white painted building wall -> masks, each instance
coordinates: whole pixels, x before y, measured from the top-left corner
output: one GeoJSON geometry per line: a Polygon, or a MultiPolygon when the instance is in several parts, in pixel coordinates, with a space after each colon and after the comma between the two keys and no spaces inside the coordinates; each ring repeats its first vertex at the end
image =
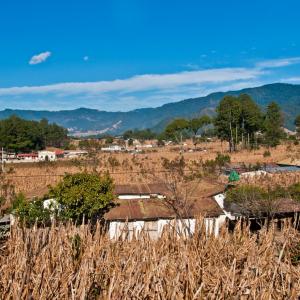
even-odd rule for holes
{"type": "Polygon", "coordinates": [[[152,194],[154,195],[150,194],[125,194],[123,195],[118,195],[118,199],[128,200],[133,199],[149,199],[153,197],[154,198],[164,199],[165,197],[165,196],[157,194],[152,194]]]}
{"type": "MultiPolygon", "coordinates": [[[[117,221],[110,221],[109,224],[109,238],[113,240],[120,238],[127,238],[131,239],[135,233],[136,238],[140,232],[147,226],[147,221],[131,221],[127,222],[117,221]]],[[[157,222],[157,228],[155,236],[151,230],[151,236],[158,238],[162,235],[163,231],[166,226],[169,226],[175,230],[178,234],[182,234],[188,236],[188,234],[194,234],[196,226],[196,219],[186,219],[180,220],[161,219],[152,222],[157,222]]],[[[223,224],[225,223],[226,217],[224,214],[216,218],[205,218],[204,221],[206,232],[209,236],[212,234],[217,237],[223,224]]],[[[144,231],[147,232],[147,230],[144,231]]]]}
{"type": "Polygon", "coordinates": [[[39,151],[38,153],[38,157],[39,161],[56,161],[57,158],[55,152],[51,151],[39,151]]]}

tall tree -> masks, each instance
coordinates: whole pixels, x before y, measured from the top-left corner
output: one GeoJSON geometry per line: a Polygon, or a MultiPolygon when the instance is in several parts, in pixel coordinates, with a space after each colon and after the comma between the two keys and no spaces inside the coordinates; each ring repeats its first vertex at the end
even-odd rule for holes
{"type": "Polygon", "coordinates": [[[168,138],[174,139],[177,143],[182,144],[183,140],[184,133],[189,129],[189,123],[186,119],[180,118],[181,119],[176,119],[172,121],[172,122],[168,124],[165,130],[165,133],[168,138]]]}
{"type": "Polygon", "coordinates": [[[26,152],[43,149],[44,147],[49,146],[61,147],[65,145],[68,139],[67,134],[67,130],[61,127],[56,124],[49,124],[47,120],[44,119],[39,122],[35,121],[31,121],[22,119],[16,116],[11,116],[10,118],[0,121],[0,147],[3,147],[7,150],[18,152],[26,152]]]}
{"type": "Polygon", "coordinates": [[[243,94],[238,97],[239,101],[240,99],[241,107],[240,123],[241,131],[241,140],[244,147],[247,145],[248,147],[256,142],[256,135],[257,131],[259,131],[262,126],[262,115],[261,111],[259,107],[248,94],[243,94]]]}
{"type": "Polygon", "coordinates": [[[194,145],[196,146],[196,136],[199,130],[205,126],[210,125],[212,121],[210,117],[206,115],[204,115],[198,118],[191,119],[189,122],[189,128],[191,131],[192,132],[194,145]]]}
{"type": "Polygon", "coordinates": [[[215,119],[214,123],[218,137],[222,140],[228,141],[229,145],[229,151],[231,152],[236,150],[239,139],[240,122],[241,110],[241,104],[237,97],[231,96],[225,96],[218,105],[216,109],[217,115],[215,119]]]}
{"type": "Polygon", "coordinates": [[[296,118],[294,123],[296,127],[297,135],[300,136],[300,116],[299,114],[296,118]]]}
{"type": "Polygon", "coordinates": [[[284,121],[280,108],[276,102],[271,102],[267,107],[267,109],[264,120],[264,133],[265,141],[268,146],[275,147],[280,144],[281,137],[282,139],[284,135],[284,133],[282,128],[284,121]]]}

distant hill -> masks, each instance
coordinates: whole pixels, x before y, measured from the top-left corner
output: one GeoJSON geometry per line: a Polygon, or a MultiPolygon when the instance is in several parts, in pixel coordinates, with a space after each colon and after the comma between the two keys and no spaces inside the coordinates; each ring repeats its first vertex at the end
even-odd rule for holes
{"type": "Polygon", "coordinates": [[[83,108],[73,110],[57,111],[45,111],[15,110],[7,109],[0,112],[0,119],[6,118],[14,114],[26,119],[37,120],[44,118],[48,119],[50,122],[54,122],[67,128],[72,132],[84,132],[87,134],[102,134],[104,133],[117,134],[124,132],[125,130],[138,128],[139,129],[151,128],[157,131],[162,130],[167,123],[172,119],[178,117],[184,117],[189,118],[204,114],[214,114],[215,109],[221,99],[226,95],[237,95],[245,93],[248,94],[263,108],[271,101],[276,101],[280,106],[284,113],[285,117],[286,127],[293,129],[294,127],[293,123],[297,114],[300,114],[300,85],[295,85],[279,83],[276,83],[254,88],[251,88],[235,91],[213,93],[204,97],[200,97],[167,104],[156,108],[149,108],[139,109],[127,112],[109,112],[83,108]]]}

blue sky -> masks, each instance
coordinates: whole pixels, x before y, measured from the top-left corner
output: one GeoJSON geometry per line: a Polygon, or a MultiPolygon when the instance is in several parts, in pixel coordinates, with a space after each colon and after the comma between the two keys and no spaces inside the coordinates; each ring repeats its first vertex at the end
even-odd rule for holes
{"type": "Polygon", "coordinates": [[[87,107],[111,111],[125,111],[137,108],[159,106],[166,103],[204,95],[214,91],[224,91],[276,82],[300,83],[300,20],[299,16],[300,1],[259,0],[246,1],[234,0],[188,0],[184,1],[172,0],[53,0],[49,1],[23,0],[11,0],[0,3],[0,109],[9,108],[30,109],[39,110],[44,109],[55,110],[87,107]]]}

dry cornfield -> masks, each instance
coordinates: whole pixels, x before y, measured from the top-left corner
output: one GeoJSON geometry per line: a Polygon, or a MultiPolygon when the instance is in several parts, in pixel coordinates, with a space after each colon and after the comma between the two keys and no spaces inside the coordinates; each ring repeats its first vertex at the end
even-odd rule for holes
{"type": "Polygon", "coordinates": [[[199,220],[196,232],[191,238],[179,238],[170,230],[165,231],[163,236],[156,242],[143,235],[133,241],[110,241],[104,233],[100,233],[100,224],[95,229],[87,225],[77,227],[73,225],[54,225],[50,228],[32,229],[13,228],[9,239],[1,245],[0,268],[1,272],[0,281],[1,299],[296,299],[300,294],[300,264],[296,264],[295,258],[300,257],[299,234],[290,224],[286,224],[280,234],[271,226],[268,230],[264,229],[258,234],[251,234],[248,229],[237,226],[235,232],[229,233],[224,227],[219,237],[207,236],[203,228],[202,219],[199,220]]]}
{"type": "MultiPolygon", "coordinates": [[[[30,197],[36,195],[41,196],[42,192],[47,192],[47,185],[55,185],[65,173],[73,173],[85,170],[90,171],[95,170],[99,172],[109,171],[116,184],[126,184],[143,182],[147,182],[147,178],[144,176],[144,172],[158,172],[163,169],[162,164],[162,158],[175,159],[179,155],[178,151],[174,151],[177,147],[165,147],[159,148],[135,155],[124,153],[109,154],[101,153],[96,154],[92,159],[72,161],[60,161],[53,163],[44,164],[40,163],[24,164],[19,164],[12,166],[7,165],[7,169],[12,168],[12,172],[5,176],[15,187],[16,192],[23,192],[30,197]]],[[[287,158],[300,156],[300,146],[287,143],[271,150],[271,157],[264,157],[263,154],[266,149],[262,147],[261,149],[252,151],[244,150],[230,154],[232,163],[252,163],[250,164],[276,162],[287,158]]],[[[227,143],[212,142],[210,143],[202,143],[197,146],[204,151],[192,152],[185,152],[183,155],[185,159],[187,166],[193,166],[193,163],[200,160],[204,161],[215,158],[218,152],[223,153],[227,153],[227,143]]],[[[189,148],[193,148],[193,144],[189,144],[189,148]]]]}

